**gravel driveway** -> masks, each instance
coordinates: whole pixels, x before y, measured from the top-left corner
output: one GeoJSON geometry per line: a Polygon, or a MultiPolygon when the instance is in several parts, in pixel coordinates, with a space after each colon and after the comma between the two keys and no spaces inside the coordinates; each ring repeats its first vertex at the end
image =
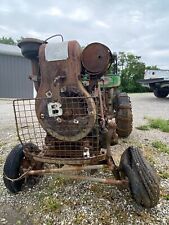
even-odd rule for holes
{"type": "MultiPolygon", "coordinates": [[[[0,224],[15,225],[19,224],[28,225],[69,225],[81,224],[84,225],[91,224],[95,225],[124,224],[130,224],[165,225],[169,224],[169,199],[165,196],[169,196],[169,177],[162,176],[161,181],[161,195],[159,203],[155,208],[148,210],[140,207],[131,199],[128,189],[120,190],[115,187],[82,181],[80,182],[58,178],[54,176],[45,176],[33,189],[26,187],[23,192],[13,195],[8,192],[4,186],[2,178],[2,169],[6,156],[13,146],[18,143],[15,130],[15,125],[12,108],[12,101],[0,100],[0,224]]],[[[169,98],[163,99],[158,99],[151,93],[143,94],[130,94],[133,109],[134,123],[133,131],[129,138],[120,140],[118,144],[112,148],[116,163],[119,161],[121,154],[128,146],[133,145],[139,146],[148,160],[154,165],[159,173],[163,175],[169,173],[169,154],[159,152],[152,147],[151,143],[155,140],[161,140],[169,145],[169,134],[154,130],[142,131],[135,128],[146,123],[145,116],[153,117],[155,118],[160,117],[165,119],[169,119],[169,98]]],[[[100,171],[95,174],[98,176],[111,176],[109,172],[100,171]]]]}

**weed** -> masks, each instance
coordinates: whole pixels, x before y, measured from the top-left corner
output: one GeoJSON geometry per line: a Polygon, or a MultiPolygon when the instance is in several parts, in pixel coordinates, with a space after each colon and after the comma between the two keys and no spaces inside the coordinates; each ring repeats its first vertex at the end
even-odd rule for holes
{"type": "Polygon", "coordinates": [[[140,127],[136,127],[136,129],[143,130],[150,130],[150,128],[157,129],[161,130],[160,131],[169,133],[169,120],[167,120],[160,118],[156,118],[156,119],[145,116],[144,119],[146,119],[148,122],[148,124],[139,126],[140,127]]]}
{"type": "Polygon", "coordinates": [[[54,185],[58,187],[62,187],[66,185],[69,185],[74,183],[74,180],[62,177],[62,175],[54,177],[54,185]]]}
{"type": "Polygon", "coordinates": [[[103,192],[102,185],[94,184],[92,184],[90,189],[92,189],[90,190],[96,194],[96,195],[101,196],[102,193],[103,195],[103,192]]]}
{"type": "Polygon", "coordinates": [[[155,119],[149,118],[148,117],[148,122],[150,127],[152,128],[161,130],[163,132],[168,132],[169,134],[169,120],[167,120],[160,118],[155,119]]]}
{"type": "Polygon", "coordinates": [[[0,157],[0,163],[1,165],[4,161],[4,159],[1,155],[0,157]]]}
{"type": "Polygon", "coordinates": [[[164,179],[168,179],[169,177],[169,173],[161,171],[159,171],[159,173],[160,177],[164,179]]]}
{"type": "Polygon", "coordinates": [[[146,157],[146,158],[153,167],[155,165],[155,161],[153,157],[149,155],[148,155],[144,157],[146,157]]]}
{"type": "Polygon", "coordinates": [[[46,225],[53,225],[53,223],[52,219],[48,219],[50,220],[47,220],[46,225]]]}
{"type": "Polygon", "coordinates": [[[42,206],[43,210],[49,212],[54,211],[56,211],[60,210],[60,209],[62,205],[58,200],[51,196],[48,196],[44,198],[42,202],[42,206]]]}
{"type": "Polygon", "coordinates": [[[86,218],[85,214],[81,212],[77,214],[76,214],[75,218],[73,222],[75,223],[73,224],[82,224],[83,220],[87,219],[86,218]]]}
{"type": "Polygon", "coordinates": [[[167,193],[162,193],[161,196],[163,199],[168,200],[169,200],[169,194],[167,193]]]}
{"type": "Polygon", "coordinates": [[[3,143],[0,139],[0,148],[4,146],[6,143],[3,143]]]}
{"type": "Polygon", "coordinates": [[[152,141],[152,146],[159,150],[161,152],[163,152],[169,154],[169,146],[166,144],[158,140],[153,142],[152,141]]]}

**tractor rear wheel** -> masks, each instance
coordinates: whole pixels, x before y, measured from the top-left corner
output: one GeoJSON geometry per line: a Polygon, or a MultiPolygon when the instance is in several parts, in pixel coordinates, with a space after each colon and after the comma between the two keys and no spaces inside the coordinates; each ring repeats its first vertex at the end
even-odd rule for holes
{"type": "Polygon", "coordinates": [[[132,131],[132,123],[133,119],[132,112],[131,104],[129,96],[128,97],[127,93],[119,93],[115,98],[115,102],[114,106],[115,112],[115,119],[117,126],[117,133],[119,137],[125,138],[129,136],[132,131]]]}
{"type": "Polygon", "coordinates": [[[159,190],[159,178],[156,173],[155,169],[150,166],[150,165],[142,155],[139,149],[133,147],[129,147],[129,148],[125,150],[121,157],[121,159],[119,169],[128,179],[129,181],[129,185],[132,197],[137,203],[139,205],[146,208],[151,208],[157,205],[159,198],[160,191],[159,190]]]}

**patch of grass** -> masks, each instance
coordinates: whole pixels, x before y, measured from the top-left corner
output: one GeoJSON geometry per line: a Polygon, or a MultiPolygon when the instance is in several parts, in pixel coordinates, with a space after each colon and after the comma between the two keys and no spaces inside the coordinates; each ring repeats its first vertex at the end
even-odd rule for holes
{"type": "Polygon", "coordinates": [[[62,175],[58,176],[57,175],[54,179],[54,186],[61,187],[68,185],[70,185],[74,183],[74,180],[72,179],[67,178],[69,177],[62,177],[62,175]]]}
{"type": "Polygon", "coordinates": [[[103,193],[102,185],[94,184],[92,184],[90,190],[96,194],[97,196],[101,196],[103,193]]]}
{"type": "Polygon", "coordinates": [[[145,130],[143,131],[150,130],[150,126],[148,125],[142,125],[135,128],[139,130],[145,130]]]}
{"type": "Polygon", "coordinates": [[[152,146],[159,150],[161,152],[163,152],[169,154],[169,146],[161,141],[157,140],[157,141],[152,142],[152,146]]]}
{"type": "Polygon", "coordinates": [[[148,120],[148,126],[151,128],[158,129],[162,131],[162,132],[166,132],[169,133],[169,120],[167,120],[160,118],[154,119],[150,118],[146,119],[148,120]]]}
{"type": "Polygon", "coordinates": [[[169,173],[161,171],[159,171],[159,176],[164,179],[168,179],[169,177],[169,173]]]}
{"type": "Polygon", "coordinates": [[[167,200],[169,200],[169,194],[165,195],[162,197],[167,200]]]}
{"type": "Polygon", "coordinates": [[[1,155],[0,157],[0,163],[1,165],[4,161],[3,157],[1,155]]]}
{"type": "Polygon", "coordinates": [[[166,196],[165,194],[164,199],[169,200],[169,194],[167,195],[166,196]]]}
{"type": "Polygon", "coordinates": [[[58,200],[51,196],[48,196],[44,198],[41,204],[44,211],[49,212],[57,211],[61,209],[62,205],[58,200]]]}
{"type": "Polygon", "coordinates": [[[155,161],[153,157],[149,155],[147,156],[146,157],[146,158],[153,167],[155,165],[155,161]]]}
{"type": "Polygon", "coordinates": [[[48,225],[53,225],[54,223],[54,221],[52,219],[48,219],[45,224],[48,225]]]}
{"type": "Polygon", "coordinates": [[[86,218],[85,214],[81,212],[79,213],[77,213],[73,222],[73,224],[82,224],[83,220],[87,219],[86,218]]]}
{"type": "Polygon", "coordinates": [[[149,124],[143,125],[136,127],[136,129],[143,130],[150,130],[151,128],[155,129],[159,129],[160,131],[169,133],[169,120],[167,120],[160,118],[152,118],[145,116],[144,119],[145,119],[149,122],[147,123],[149,124]]]}
{"type": "Polygon", "coordinates": [[[0,148],[4,146],[6,143],[5,143],[0,140],[0,148]]]}
{"type": "Polygon", "coordinates": [[[98,219],[100,223],[99,224],[105,225],[110,224],[111,220],[111,217],[110,212],[109,212],[105,210],[103,210],[103,211],[99,213],[98,218],[98,219]]]}
{"type": "Polygon", "coordinates": [[[65,203],[64,200],[60,200],[55,197],[54,194],[55,193],[57,193],[57,191],[59,188],[63,188],[65,185],[72,184],[73,181],[68,179],[64,179],[63,177],[57,177],[53,176],[52,179],[47,181],[47,183],[45,183],[44,187],[46,191],[44,192],[38,192],[37,191],[36,196],[38,200],[38,205],[39,209],[43,212],[60,212],[61,207],[66,204],[68,204],[68,202],[65,203]]]}

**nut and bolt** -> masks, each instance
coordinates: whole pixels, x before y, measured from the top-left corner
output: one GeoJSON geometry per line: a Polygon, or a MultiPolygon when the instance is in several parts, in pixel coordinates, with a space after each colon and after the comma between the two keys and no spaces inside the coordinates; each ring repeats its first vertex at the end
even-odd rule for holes
{"type": "Polygon", "coordinates": [[[42,119],[46,118],[45,117],[45,116],[42,112],[40,115],[41,120],[42,119]]]}
{"type": "Polygon", "coordinates": [[[59,123],[63,122],[61,121],[63,120],[59,117],[55,120],[59,123]]]}
{"type": "Polygon", "coordinates": [[[74,119],[73,122],[74,124],[78,124],[80,122],[78,120],[74,119]]]}

